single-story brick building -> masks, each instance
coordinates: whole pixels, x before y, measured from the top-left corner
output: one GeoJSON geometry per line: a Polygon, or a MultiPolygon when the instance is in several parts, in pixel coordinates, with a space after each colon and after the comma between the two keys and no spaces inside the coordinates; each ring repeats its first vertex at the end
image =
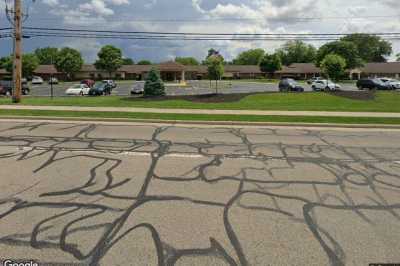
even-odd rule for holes
{"type": "MultiPolygon", "coordinates": [[[[173,61],[169,61],[155,65],[124,65],[116,71],[111,74],[111,79],[118,79],[141,80],[145,79],[150,70],[154,68],[159,70],[163,80],[168,81],[208,79],[207,67],[203,65],[195,66],[186,66],[173,61]]],[[[371,77],[385,77],[400,78],[400,62],[390,62],[386,63],[367,63],[364,67],[348,71],[349,79],[357,79],[371,77]]],[[[279,71],[275,72],[274,77],[279,79],[285,77],[289,77],[297,79],[307,79],[322,76],[322,71],[315,64],[309,63],[295,63],[289,66],[285,66],[279,71]]],[[[254,79],[268,76],[268,74],[261,71],[259,66],[253,65],[226,65],[223,79],[254,79]]],[[[75,79],[93,79],[97,80],[106,79],[110,77],[108,72],[96,69],[94,65],[83,65],[81,71],[75,74],[75,79]]],[[[55,67],[51,65],[40,65],[33,73],[47,80],[52,76],[56,77],[61,80],[67,79],[65,75],[57,71],[55,67]]],[[[11,76],[8,72],[0,68],[0,78],[6,76],[11,76]]]]}
{"type": "MultiPolygon", "coordinates": [[[[388,62],[386,63],[366,63],[363,67],[356,69],[351,70],[347,72],[349,79],[357,80],[363,78],[372,78],[381,77],[400,78],[400,62],[388,62]]],[[[282,67],[282,70],[275,72],[275,78],[290,77],[297,79],[308,79],[314,77],[318,77],[322,76],[322,70],[314,64],[310,63],[295,63],[291,65],[282,67]]]]}
{"type": "Polygon", "coordinates": [[[400,78],[400,62],[389,62],[387,63],[369,63],[364,66],[358,73],[360,73],[360,77],[383,77],[400,78]]]}
{"type": "Polygon", "coordinates": [[[288,77],[298,79],[307,79],[315,77],[319,77],[323,74],[322,73],[321,69],[316,66],[315,64],[309,63],[295,63],[288,66],[283,66],[283,68],[279,71],[275,72],[275,77],[277,78],[281,78],[288,77]]]}

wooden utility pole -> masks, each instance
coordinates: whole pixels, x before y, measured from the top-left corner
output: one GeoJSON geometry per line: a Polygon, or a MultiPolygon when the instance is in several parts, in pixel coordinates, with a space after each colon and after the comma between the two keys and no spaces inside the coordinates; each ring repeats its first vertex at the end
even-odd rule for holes
{"type": "Polygon", "coordinates": [[[21,0],[14,0],[14,13],[15,11],[14,18],[14,46],[15,50],[14,52],[13,75],[14,86],[13,95],[13,102],[18,104],[21,100],[22,90],[22,7],[21,0]]]}

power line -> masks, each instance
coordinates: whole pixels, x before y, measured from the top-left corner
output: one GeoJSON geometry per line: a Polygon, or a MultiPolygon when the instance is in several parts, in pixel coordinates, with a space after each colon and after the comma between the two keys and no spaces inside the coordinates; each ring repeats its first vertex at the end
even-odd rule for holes
{"type": "MultiPolygon", "coordinates": [[[[24,29],[33,30],[45,31],[66,32],[73,32],[96,33],[100,33],[123,34],[137,34],[160,35],[185,35],[208,36],[347,36],[353,33],[205,33],[183,32],[161,32],[139,31],[125,31],[103,30],[92,30],[82,29],[60,28],[32,27],[24,27],[24,29]]],[[[400,35],[400,32],[378,32],[376,33],[367,33],[367,34],[379,36],[394,35],[400,35]]]]}
{"type": "MultiPolygon", "coordinates": [[[[107,39],[136,40],[178,41],[294,41],[298,40],[305,41],[330,41],[337,40],[351,34],[339,33],[205,33],[183,32],[156,32],[134,31],[97,30],[62,28],[36,27],[24,27],[24,34],[29,37],[44,37],[67,38],[107,39]]],[[[377,32],[367,34],[378,36],[384,39],[391,40],[400,40],[400,32],[377,32]]],[[[7,28],[2,29],[6,30],[7,28]]]]}
{"type": "MultiPolygon", "coordinates": [[[[339,16],[317,17],[281,17],[270,18],[266,17],[248,18],[210,18],[194,19],[186,18],[178,19],[174,18],[166,19],[141,19],[133,18],[126,16],[119,17],[119,19],[106,19],[106,21],[129,22],[136,22],[155,23],[159,22],[166,23],[176,23],[189,22],[212,23],[218,21],[226,22],[233,21],[231,22],[246,21],[254,21],[277,20],[293,21],[302,22],[312,21],[335,20],[346,20],[350,19],[354,20],[365,19],[382,19],[393,20],[393,18],[400,18],[398,15],[393,14],[392,16],[388,15],[384,16],[339,16]]],[[[59,18],[35,18],[32,20],[43,21],[59,21],[59,18]]],[[[79,20],[83,20],[89,21],[94,20],[97,18],[85,17],[79,17],[79,20]]]]}
{"type": "MultiPolygon", "coordinates": [[[[249,36],[240,37],[228,36],[181,36],[159,35],[127,35],[105,34],[76,33],[64,33],[32,31],[25,31],[24,35],[31,37],[55,37],[66,38],[99,39],[108,39],[131,40],[146,40],[169,41],[294,41],[298,40],[305,41],[331,41],[339,39],[344,36],[259,36],[255,37],[249,36]]],[[[390,35],[388,36],[383,36],[384,39],[393,40],[400,40],[400,35],[390,35]]]]}

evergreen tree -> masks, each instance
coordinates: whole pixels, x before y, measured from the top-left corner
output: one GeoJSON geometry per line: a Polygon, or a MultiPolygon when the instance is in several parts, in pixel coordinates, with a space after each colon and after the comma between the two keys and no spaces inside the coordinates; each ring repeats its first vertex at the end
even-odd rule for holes
{"type": "Polygon", "coordinates": [[[146,79],[146,82],[144,88],[144,96],[150,97],[153,96],[164,96],[165,94],[165,87],[163,81],[162,81],[158,72],[155,68],[152,68],[149,73],[146,79]]]}

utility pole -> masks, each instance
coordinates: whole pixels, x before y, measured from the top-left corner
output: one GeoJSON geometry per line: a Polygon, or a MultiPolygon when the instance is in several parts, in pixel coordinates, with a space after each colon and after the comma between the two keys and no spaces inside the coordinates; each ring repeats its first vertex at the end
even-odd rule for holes
{"type": "MultiPolygon", "coordinates": [[[[13,8],[10,8],[5,0],[6,6],[6,12],[7,18],[10,23],[14,28],[12,36],[13,42],[13,91],[12,100],[14,103],[18,103],[21,101],[22,89],[22,38],[23,40],[22,26],[23,22],[29,17],[28,10],[30,8],[27,8],[25,13],[22,12],[22,0],[14,0],[14,4],[13,8]]],[[[35,3],[35,0],[31,1],[35,3]]]]}
{"type": "Polygon", "coordinates": [[[14,54],[13,73],[14,87],[12,100],[14,103],[18,103],[21,101],[22,89],[22,11],[21,0],[14,0],[14,13],[15,11],[14,18],[14,45],[15,49],[14,54]]]}

